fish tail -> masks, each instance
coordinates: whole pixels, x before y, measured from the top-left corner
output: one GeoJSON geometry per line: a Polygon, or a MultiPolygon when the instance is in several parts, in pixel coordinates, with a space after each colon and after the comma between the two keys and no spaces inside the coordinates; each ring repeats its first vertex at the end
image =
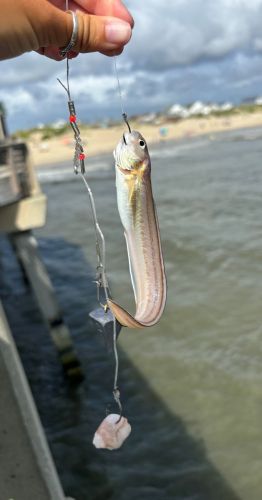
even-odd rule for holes
{"type": "Polygon", "coordinates": [[[117,320],[122,326],[132,328],[143,328],[148,325],[145,325],[138,321],[129,313],[123,308],[115,302],[109,299],[108,299],[107,303],[111,311],[117,320]]]}

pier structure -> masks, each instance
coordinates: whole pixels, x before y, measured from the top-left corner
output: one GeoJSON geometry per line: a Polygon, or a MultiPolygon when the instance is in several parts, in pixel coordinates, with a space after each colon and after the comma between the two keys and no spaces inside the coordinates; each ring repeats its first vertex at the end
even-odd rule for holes
{"type": "Polygon", "coordinates": [[[0,417],[1,450],[0,461],[0,498],[4,500],[27,500],[31,499],[44,500],[65,500],[65,498],[46,440],[26,377],[6,318],[4,310],[0,301],[0,392],[1,396],[0,417]]]}
{"type": "MultiPolygon", "coordinates": [[[[64,321],[49,275],[38,251],[37,241],[32,231],[45,225],[47,200],[40,188],[26,143],[11,138],[7,133],[4,115],[0,108],[0,233],[6,234],[13,246],[27,281],[35,297],[56,349],[66,376],[76,382],[83,378],[81,367],[75,351],[69,330],[64,321]]],[[[65,499],[52,459],[19,356],[16,349],[0,297],[0,392],[1,396],[0,415],[1,452],[0,463],[1,476],[0,487],[0,499],[28,500],[32,498],[39,500],[60,500],[65,499]]]]}

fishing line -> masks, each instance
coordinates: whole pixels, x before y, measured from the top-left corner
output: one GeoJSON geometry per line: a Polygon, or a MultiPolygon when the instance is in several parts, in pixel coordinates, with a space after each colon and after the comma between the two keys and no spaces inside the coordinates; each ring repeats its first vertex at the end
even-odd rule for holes
{"type": "MultiPolygon", "coordinates": [[[[88,192],[91,209],[96,241],[97,271],[96,281],[97,287],[97,298],[100,305],[104,308],[106,313],[108,309],[108,305],[107,305],[110,294],[111,296],[106,271],[106,253],[105,238],[98,221],[95,200],[86,176],[85,161],[86,156],[84,150],[79,127],[77,123],[77,119],[74,101],[71,99],[70,84],[70,72],[69,57],[66,52],[66,85],[59,79],[57,79],[66,92],[68,97],[69,119],[70,124],[74,133],[75,145],[75,150],[73,162],[75,174],[78,174],[80,169],[80,176],[88,192]],[[102,304],[100,301],[100,290],[102,287],[106,304],[102,304]]],[[[118,388],[119,364],[117,345],[117,326],[115,317],[113,314],[113,348],[115,364],[113,388],[113,396],[115,401],[118,406],[120,415],[118,420],[120,421],[122,417],[122,406],[120,398],[120,392],[118,388]]],[[[126,115],[123,110],[123,117],[127,124],[130,131],[130,129],[126,115]]],[[[68,0],[66,0],[65,3],[66,11],[68,11],[68,0]]],[[[121,92],[120,82],[119,81],[120,96],[121,92]]]]}
{"type": "Polygon", "coordinates": [[[117,82],[117,87],[119,96],[120,104],[122,115],[124,115],[126,114],[124,108],[124,99],[120,82],[120,80],[117,65],[117,59],[115,55],[114,58],[114,66],[115,74],[117,82]]]}
{"type": "MultiPolygon", "coordinates": [[[[126,112],[124,108],[124,99],[121,85],[120,80],[119,74],[117,66],[117,59],[115,55],[114,58],[114,66],[115,74],[117,82],[117,86],[119,97],[120,106],[123,119],[127,126],[130,133],[131,133],[131,128],[128,121],[128,117],[126,112]]],[[[125,138],[123,135],[123,137],[125,143],[125,138]]]]}

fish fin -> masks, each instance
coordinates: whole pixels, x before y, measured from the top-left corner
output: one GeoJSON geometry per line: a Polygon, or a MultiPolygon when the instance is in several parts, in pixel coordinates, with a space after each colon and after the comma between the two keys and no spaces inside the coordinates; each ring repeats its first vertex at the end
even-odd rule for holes
{"type": "Polygon", "coordinates": [[[123,308],[112,300],[108,299],[107,303],[111,311],[119,323],[123,326],[131,328],[143,328],[147,325],[145,325],[138,321],[129,313],[123,308]]]}

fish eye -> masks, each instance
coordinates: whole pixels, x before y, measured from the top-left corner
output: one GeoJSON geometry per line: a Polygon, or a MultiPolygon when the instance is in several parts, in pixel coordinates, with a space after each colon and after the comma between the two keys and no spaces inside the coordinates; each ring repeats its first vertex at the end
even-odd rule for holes
{"type": "Polygon", "coordinates": [[[141,148],[145,148],[145,143],[142,139],[141,141],[140,139],[139,144],[141,148]]]}

